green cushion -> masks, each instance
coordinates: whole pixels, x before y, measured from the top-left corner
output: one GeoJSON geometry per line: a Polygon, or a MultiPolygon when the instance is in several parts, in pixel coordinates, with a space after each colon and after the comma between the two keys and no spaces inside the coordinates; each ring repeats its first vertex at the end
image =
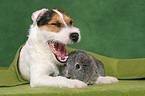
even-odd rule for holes
{"type": "Polygon", "coordinates": [[[29,84],[19,86],[11,87],[0,87],[0,96],[144,96],[145,92],[145,80],[120,80],[120,82],[119,83],[109,84],[104,84],[88,86],[87,88],[73,88],[75,89],[67,88],[63,88],[47,87],[43,87],[31,88],[29,85],[29,84]]]}
{"type": "Polygon", "coordinates": [[[9,68],[7,67],[0,67],[0,70],[7,70],[9,68]]]}
{"type": "MultiPolygon", "coordinates": [[[[113,76],[119,79],[134,79],[145,78],[145,69],[144,71],[145,65],[142,63],[145,62],[145,59],[118,59],[110,58],[103,56],[90,52],[87,52],[99,60],[103,62],[105,70],[107,76],[113,76]]],[[[0,68],[1,69],[0,72],[0,85],[1,87],[6,86],[14,86],[24,84],[30,83],[27,81],[23,80],[18,69],[18,65],[19,55],[20,51],[23,46],[22,44],[18,50],[14,59],[12,63],[8,69],[3,67],[4,68],[0,68]]],[[[76,50],[77,49],[69,48],[68,49],[68,53],[69,53],[74,50],[76,50]]]]}

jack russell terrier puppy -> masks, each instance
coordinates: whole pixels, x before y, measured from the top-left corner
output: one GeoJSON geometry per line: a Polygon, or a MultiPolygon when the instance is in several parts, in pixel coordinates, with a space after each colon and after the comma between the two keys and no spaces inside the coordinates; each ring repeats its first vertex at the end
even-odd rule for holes
{"type": "Polygon", "coordinates": [[[44,8],[33,13],[32,16],[33,23],[30,27],[28,38],[28,39],[22,49],[21,48],[19,63],[19,68],[22,78],[26,80],[30,81],[30,86],[33,87],[49,86],[56,87],[61,87],[78,88],[82,88],[88,86],[83,82],[78,80],[68,79],[66,77],[58,76],[59,72],[58,66],[63,65],[66,61],[68,57],[67,54],[67,44],[71,44],[76,43],[80,41],[81,37],[79,29],[73,26],[74,24],[72,19],[68,16],[67,16],[63,10],[59,8],[53,9],[46,9],[44,8]]]}

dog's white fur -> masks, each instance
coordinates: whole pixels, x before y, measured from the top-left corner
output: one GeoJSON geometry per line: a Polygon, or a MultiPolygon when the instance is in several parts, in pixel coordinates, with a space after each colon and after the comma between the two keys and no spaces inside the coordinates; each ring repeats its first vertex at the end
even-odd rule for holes
{"type": "MultiPolygon", "coordinates": [[[[71,80],[64,77],[58,76],[57,76],[59,73],[57,66],[59,63],[56,59],[50,48],[48,44],[48,40],[53,40],[58,41],[64,44],[72,43],[72,42],[69,37],[70,33],[72,32],[76,32],[80,34],[80,32],[78,28],[74,27],[67,27],[67,26],[62,29],[61,30],[61,31],[57,33],[48,31],[41,31],[39,27],[37,26],[36,21],[37,20],[39,15],[40,15],[45,11],[48,9],[43,9],[33,13],[32,17],[33,23],[30,28],[29,33],[28,39],[26,43],[22,49],[20,53],[19,66],[20,72],[23,78],[26,80],[30,81],[30,86],[33,87],[49,86],[58,87],[64,87],[75,88],[79,88],[86,87],[87,85],[81,81],[77,80],[71,80]],[[50,76],[52,73],[54,77],[50,76]]],[[[78,41],[80,41],[80,36],[79,39],[78,41]]],[[[58,14],[60,14],[59,12],[58,14]]]]}

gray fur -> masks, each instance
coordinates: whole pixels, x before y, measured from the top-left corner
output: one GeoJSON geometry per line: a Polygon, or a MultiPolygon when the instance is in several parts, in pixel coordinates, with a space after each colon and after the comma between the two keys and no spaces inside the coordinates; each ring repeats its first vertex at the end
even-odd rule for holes
{"type": "Polygon", "coordinates": [[[68,55],[69,57],[65,65],[63,66],[62,67],[60,73],[63,76],[67,77],[71,79],[77,79],[82,81],[86,83],[87,84],[94,84],[99,76],[105,76],[104,66],[103,66],[102,62],[98,60],[94,57],[90,55],[86,52],[82,50],[77,50],[72,52],[68,55]],[[79,65],[82,68],[80,69],[79,70],[79,65]]]}

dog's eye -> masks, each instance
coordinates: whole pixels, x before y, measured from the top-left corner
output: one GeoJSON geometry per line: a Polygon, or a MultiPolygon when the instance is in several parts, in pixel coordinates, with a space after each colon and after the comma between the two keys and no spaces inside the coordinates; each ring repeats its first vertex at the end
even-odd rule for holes
{"type": "Polygon", "coordinates": [[[68,23],[71,25],[73,25],[73,21],[72,20],[68,23]]]}
{"type": "Polygon", "coordinates": [[[57,22],[55,23],[51,23],[51,25],[54,25],[58,27],[61,27],[61,23],[57,22]]]}

